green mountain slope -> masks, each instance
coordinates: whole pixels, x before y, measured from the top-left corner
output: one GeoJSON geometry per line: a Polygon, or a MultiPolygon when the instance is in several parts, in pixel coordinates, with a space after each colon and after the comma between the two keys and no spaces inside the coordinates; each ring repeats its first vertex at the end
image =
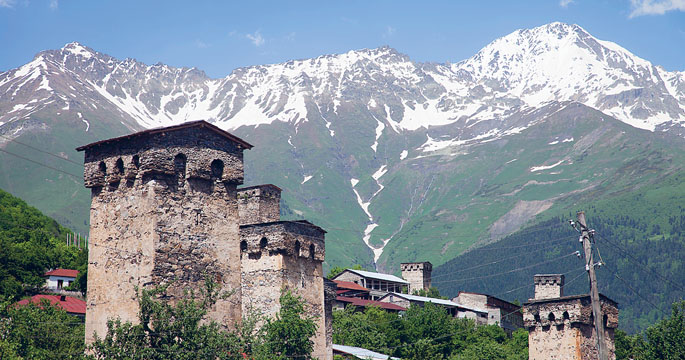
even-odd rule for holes
{"type": "Polygon", "coordinates": [[[681,300],[685,291],[685,266],[683,259],[685,250],[685,172],[679,171],[651,185],[607,199],[594,201],[585,200],[558,212],[559,217],[553,217],[511,235],[498,242],[463,254],[435,269],[434,283],[445,295],[454,296],[459,291],[472,291],[489,293],[510,300],[518,299],[522,302],[533,296],[533,275],[537,273],[566,273],[566,294],[589,293],[589,287],[583,260],[574,255],[574,251],[582,251],[577,232],[569,226],[568,220],[575,219],[575,209],[585,209],[589,227],[596,229],[595,246],[597,251],[594,256],[606,264],[597,270],[600,291],[618,302],[620,310],[620,328],[630,332],[640,331],[669,313],[670,306],[674,301],[681,300]]]}

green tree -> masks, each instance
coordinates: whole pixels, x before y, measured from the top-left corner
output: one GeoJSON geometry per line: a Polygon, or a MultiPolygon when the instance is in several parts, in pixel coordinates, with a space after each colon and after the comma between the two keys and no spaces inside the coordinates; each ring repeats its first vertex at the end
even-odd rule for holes
{"type": "Polygon", "coordinates": [[[0,301],[0,359],[78,359],[83,357],[84,347],[84,325],[82,320],[66,313],[63,309],[53,306],[49,301],[45,300],[39,304],[30,303],[26,305],[18,306],[9,301],[0,301]]]}
{"type": "Polygon", "coordinates": [[[636,350],[636,359],[651,359],[680,360],[685,359],[685,300],[672,304],[672,312],[670,317],[662,320],[656,324],[647,328],[644,333],[645,341],[636,340],[632,343],[637,346],[633,349],[636,350]]]}
{"type": "Polygon", "coordinates": [[[199,299],[194,292],[188,292],[187,297],[172,305],[163,299],[168,286],[159,286],[149,290],[143,288],[139,300],[139,324],[123,322],[119,319],[109,319],[107,325],[107,333],[104,338],[97,337],[91,347],[94,359],[183,359],[243,359],[239,336],[227,331],[214,321],[202,321],[208,310],[220,296],[224,296],[228,294],[220,294],[215,283],[207,279],[199,299]]]}
{"type": "Polygon", "coordinates": [[[349,305],[343,310],[337,310],[333,312],[333,342],[339,344],[360,347],[383,353],[391,353],[391,349],[396,347],[401,344],[401,338],[403,334],[403,323],[397,314],[385,311],[377,307],[372,306],[366,307],[364,311],[358,311],[354,305],[349,305]]]}
{"type": "Polygon", "coordinates": [[[448,298],[440,295],[439,289],[435,287],[431,287],[427,290],[423,289],[415,290],[413,294],[414,295],[428,297],[432,298],[448,300],[448,298]]]}
{"type": "Polygon", "coordinates": [[[265,335],[264,351],[269,354],[271,359],[312,359],[313,343],[311,338],[315,335],[317,327],[315,321],[316,317],[308,315],[305,310],[305,301],[299,296],[294,295],[288,290],[283,290],[280,297],[280,302],[281,308],[275,319],[268,319],[264,327],[265,335]]]}

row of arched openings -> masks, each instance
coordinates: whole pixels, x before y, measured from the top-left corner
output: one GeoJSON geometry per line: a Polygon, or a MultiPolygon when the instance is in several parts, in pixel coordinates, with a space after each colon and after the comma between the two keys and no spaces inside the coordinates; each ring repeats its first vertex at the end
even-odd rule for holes
{"type": "MultiPolygon", "coordinates": [[[[174,158],[174,172],[180,177],[185,177],[186,173],[187,158],[185,154],[179,153],[174,158]]],[[[211,162],[210,167],[211,175],[212,177],[221,179],[223,174],[224,164],[222,160],[216,159],[211,162]]],[[[123,175],[125,170],[122,158],[118,158],[115,163],[115,169],[117,174],[123,175]]],[[[101,161],[98,168],[101,176],[106,176],[107,172],[107,166],[105,162],[101,161]]],[[[137,170],[140,166],[140,159],[138,155],[134,155],[132,158],[132,164],[137,170]]]]}
{"type": "MultiPolygon", "coordinates": [[[[260,239],[260,250],[263,251],[268,245],[268,240],[265,236],[260,239]]],[[[299,240],[295,242],[294,253],[297,256],[299,256],[301,249],[301,244],[299,240]]],[[[314,244],[310,244],[309,251],[310,258],[314,260],[316,248],[314,244]]],[[[240,248],[241,252],[246,252],[248,247],[247,245],[247,241],[243,240],[240,244],[240,248]]]]}

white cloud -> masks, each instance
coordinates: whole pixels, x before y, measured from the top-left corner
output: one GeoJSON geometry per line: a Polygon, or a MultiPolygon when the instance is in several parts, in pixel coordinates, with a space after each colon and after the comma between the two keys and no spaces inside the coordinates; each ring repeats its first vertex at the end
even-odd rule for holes
{"type": "Polygon", "coordinates": [[[257,47],[258,47],[264,44],[265,40],[262,36],[259,30],[258,30],[253,34],[247,34],[246,37],[248,39],[257,47]]]}
{"type": "Polygon", "coordinates": [[[58,0],[50,0],[49,7],[54,10],[58,9],[59,3],[58,5],[58,0]]]}
{"type": "Polygon", "coordinates": [[[285,36],[285,40],[290,41],[295,41],[296,35],[296,33],[294,32],[290,32],[289,34],[285,36]]]}
{"type": "Polygon", "coordinates": [[[681,11],[685,11],[685,0],[631,0],[631,6],[632,10],[629,16],[631,18],[644,15],[662,15],[667,12],[676,10],[681,11]]]}
{"type": "Polygon", "coordinates": [[[200,40],[196,40],[195,43],[197,47],[198,48],[203,49],[211,47],[211,44],[207,43],[204,42],[200,40]]]}
{"type": "Polygon", "coordinates": [[[0,7],[10,8],[14,7],[14,6],[16,2],[15,0],[0,0],[0,7]]]}
{"type": "Polygon", "coordinates": [[[568,6],[574,2],[574,0],[560,0],[559,5],[564,8],[568,7],[568,6]]]}
{"type": "Polygon", "coordinates": [[[394,27],[388,26],[386,28],[385,34],[384,32],[383,37],[390,37],[395,34],[396,30],[394,27]]]}

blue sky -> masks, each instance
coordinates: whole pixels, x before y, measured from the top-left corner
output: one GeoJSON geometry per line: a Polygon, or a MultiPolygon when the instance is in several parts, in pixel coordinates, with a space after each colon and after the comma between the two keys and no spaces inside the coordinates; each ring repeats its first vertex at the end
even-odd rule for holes
{"type": "Polygon", "coordinates": [[[615,42],[637,55],[670,70],[685,71],[685,0],[661,0],[433,1],[219,1],[150,1],[0,0],[0,71],[12,69],[30,61],[37,52],[47,49],[58,49],[68,42],[77,41],[94,49],[121,59],[130,57],[149,64],[160,62],[174,66],[198,67],[212,77],[224,77],[237,67],[280,62],[385,45],[393,47],[417,61],[456,62],[469,57],[493,40],[520,28],[529,28],[556,21],[578,24],[600,39],[615,42]]]}

